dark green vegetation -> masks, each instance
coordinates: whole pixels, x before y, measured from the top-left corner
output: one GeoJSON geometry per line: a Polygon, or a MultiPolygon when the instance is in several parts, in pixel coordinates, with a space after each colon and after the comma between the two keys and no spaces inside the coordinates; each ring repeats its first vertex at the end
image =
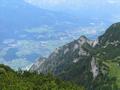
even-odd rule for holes
{"type": "Polygon", "coordinates": [[[18,72],[13,71],[10,67],[2,65],[0,65],[0,90],[85,90],[81,87],[76,85],[69,82],[65,82],[58,79],[54,77],[50,74],[46,75],[40,74],[39,75],[36,73],[31,73],[27,71],[23,71],[19,70],[18,72]]]}
{"type": "Polygon", "coordinates": [[[98,72],[100,72],[98,76],[94,82],[92,82],[92,87],[93,85],[94,90],[120,90],[120,65],[119,67],[118,62],[114,62],[113,60],[106,60],[104,61],[100,61],[99,66],[100,64],[100,71],[98,72]]]}
{"type": "Polygon", "coordinates": [[[99,37],[99,44],[94,48],[96,49],[94,55],[95,58],[96,56],[96,60],[98,64],[99,68],[99,74],[97,78],[96,79],[93,84],[94,88],[97,88],[94,90],[120,90],[120,23],[116,23],[114,24],[109,28],[108,29],[105,33],[105,34],[99,37]]]}

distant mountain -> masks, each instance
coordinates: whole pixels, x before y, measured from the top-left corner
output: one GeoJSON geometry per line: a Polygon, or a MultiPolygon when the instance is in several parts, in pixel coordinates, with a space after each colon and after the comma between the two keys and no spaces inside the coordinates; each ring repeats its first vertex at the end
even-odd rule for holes
{"type": "Polygon", "coordinates": [[[38,66],[36,66],[38,68],[35,70],[31,69],[37,64],[35,64],[31,67],[30,71],[36,71],[39,73],[46,73],[51,72],[55,75],[63,79],[64,80],[69,80],[85,86],[87,90],[119,90],[120,88],[120,80],[119,82],[120,74],[120,70],[119,72],[120,66],[120,23],[116,23],[112,25],[111,25],[103,35],[98,38],[98,40],[92,41],[88,39],[84,36],[81,36],[79,39],[65,45],[64,46],[57,49],[43,62],[38,66]]]}

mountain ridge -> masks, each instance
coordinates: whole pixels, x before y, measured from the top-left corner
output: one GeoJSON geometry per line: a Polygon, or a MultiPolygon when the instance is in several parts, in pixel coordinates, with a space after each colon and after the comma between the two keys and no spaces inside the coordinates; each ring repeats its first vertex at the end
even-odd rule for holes
{"type": "MultiPolygon", "coordinates": [[[[106,63],[108,66],[109,65],[113,63],[112,61],[114,61],[117,63],[119,63],[119,59],[117,62],[115,58],[119,57],[120,56],[119,52],[120,52],[119,48],[120,46],[119,33],[120,35],[120,23],[116,23],[112,25],[111,25],[104,34],[99,37],[98,40],[92,41],[88,39],[84,36],[82,36],[78,39],[59,48],[54,51],[43,64],[40,65],[38,70],[40,72],[38,73],[46,73],[50,72],[64,80],[69,80],[77,83],[86,86],[87,90],[98,90],[102,88],[104,89],[101,90],[106,90],[105,88],[113,88],[110,86],[114,85],[114,83],[108,84],[104,82],[111,82],[108,80],[112,80],[109,78],[112,78],[108,69],[111,67],[107,67],[106,69],[106,63]],[[106,76],[110,79],[106,80],[102,79],[106,76]],[[96,87],[96,84],[100,84],[100,86],[96,87]],[[103,84],[102,85],[99,83],[103,82],[103,84]],[[115,41],[117,41],[117,45],[116,43],[115,41]],[[108,44],[106,47],[106,43],[108,44]],[[118,39],[117,37],[118,35],[118,39]],[[109,44],[108,42],[109,40],[109,44]],[[108,61],[109,59],[109,63],[108,61]],[[105,71],[104,69],[105,67],[105,71]],[[104,86],[105,85],[107,86],[104,86]]],[[[34,71],[38,71],[37,70],[32,70],[34,71]]],[[[114,89],[117,90],[119,90],[118,89],[114,89]]],[[[119,88],[119,86],[117,87],[119,88]]],[[[116,88],[115,86],[114,88],[116,88]]]]}

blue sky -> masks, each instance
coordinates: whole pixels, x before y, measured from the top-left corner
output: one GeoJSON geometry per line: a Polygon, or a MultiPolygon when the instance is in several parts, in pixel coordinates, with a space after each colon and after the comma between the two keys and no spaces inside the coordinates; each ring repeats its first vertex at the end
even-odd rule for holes
{"type": "Polygon", "coordinates": [[[92,18],[90,17],[95,18],[101,18],[109,20],[111,23],[118,22],[120,19],[120,14],[119,10],[120,4],[120,0],[25,0],[26,2],[41,8],[46,9],[47,9],[55,11],[60,11],[65,13],[69,13],[74,15],[78,15],[80,17],[85,17],[83,18],[87,17],[88,19],[88,17],[92,18]]]}
{"type": "Polygon", "coordinates": [[[111,8],[114,9],[119,7],[120,5],[120,0],[24,0],[27,2],[31,4],[35,5],[39,7],[53,10],[58,10],[65,11],[69,10],[68,11],[70,10],[78,12],[81,10],[84,11],[82,10],[86,9],[93,10],[91,9],[97,10],[111,10],[111,8]]]}

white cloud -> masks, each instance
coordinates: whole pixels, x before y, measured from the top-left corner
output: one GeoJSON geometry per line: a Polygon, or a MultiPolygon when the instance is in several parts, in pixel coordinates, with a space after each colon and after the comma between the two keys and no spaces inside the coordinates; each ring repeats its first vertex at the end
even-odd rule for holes
{"type": "Polygon", "coordinates": [[[120,5],[120,0],[90,0],[92,1],[86,0],[25,0],[25,2],[27,2],[31,4],[40,6],[41,7],[51,7],[52,6],[53,7],[58,6],[56,7],[61,6],[67,6],[65,7],[70,6],[73,8],[77,8],[83,6],[87,6],[92,5],[99,6],[104,5],[110,3],[111,4],[115,3],[119,3],[120,5]]]}
{"type": "Polygon", "coordinates": [[[120,4],[120,0],[108,0],[108,3],[113,4],[120,4]]]}
{"type": "Polygon", "coordinates": [[[66,3],[66,0],[24,0],[27,2],[33,4],[41,5],[44,6],[45,4],[45,6],[49,5],[52,6],[56,6],[61,4],[66,3]]]}
{"type": "Polygon", "coordinates": [[[120,4],[120,0],[25,0],[25,2],[26,2],[33,5],[41,8],[50,10],[54,11],[58,11],[77,15],[83,15],[87,17],[92,16],[109,16],[113,14],[114,13],[120,13],[118,10],[119,10],[120,4]]]}
{"type": "Polygon", "coordinates": [[[86,2],[86,0],[81,2],[81,0],[25,0],[25,2],[30,3],[30,4],[38,6],[38,7],[48,9],[52,9],[57,10],[55,9],[59,10],[57,9],[61,10],[60,9],[62,10],[63,9],[75,9],[81,6],[82,5],[83,7],[82,3],[85,2],[86,2]]]}
{"type": "Polygon", "coordinates": [[[110,22],[114,23],[119,22],[120,22],[120,14],[118,15],[113,15],[111,19],[110,18],[110,22]]]}

